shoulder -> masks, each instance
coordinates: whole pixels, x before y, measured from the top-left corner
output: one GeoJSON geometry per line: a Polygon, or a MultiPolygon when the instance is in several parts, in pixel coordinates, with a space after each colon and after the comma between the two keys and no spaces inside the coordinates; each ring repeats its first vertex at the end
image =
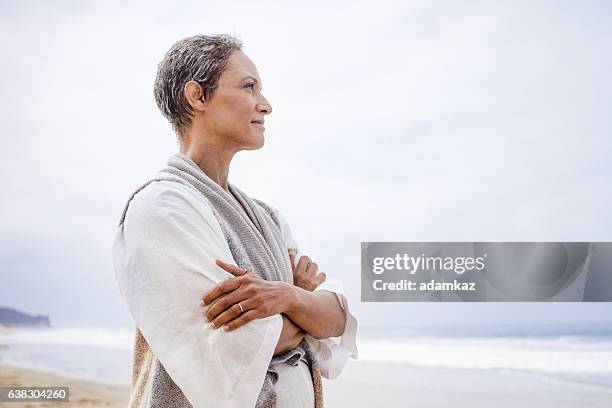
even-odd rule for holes
{"type": "Polygon", "coordinates": [[[193,206],[197,207],[210,208],[204,198],[197,197],[196,192],[186,186],[174,181],[162,180],[160,181],[153,181],[147,184],[136,192],[129,203],[127,215],[133,217],[134,214],[148,214],[152,215],[178,211],[183,207],[188,207],[193,206]]]}
{"type": "Polygon", "coordinates": [[[162,229],[179,225],[186,227],[195,227],[204,222],[214,229],[216,233],[221,233],[219,224],[209,203],[203,195],[191,187],[174,181],[163,180],[159,181],[152,181],[136,192],[129,203],[125,215],[124,225],[148,229],[162,229]]]}

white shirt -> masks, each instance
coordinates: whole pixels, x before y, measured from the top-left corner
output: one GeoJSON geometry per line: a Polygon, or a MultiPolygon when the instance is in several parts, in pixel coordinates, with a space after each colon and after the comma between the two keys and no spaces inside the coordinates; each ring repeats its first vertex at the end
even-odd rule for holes
{"type": "MultiPolygon", "coordinates": [[[[157,181],[150,184],[133,197],[123,224],[118,230],[113,247],[115,273],[119,288],[131,314],[154,354],[191,404],[197,407],[254,407],[282,328],[282,317],[278,315],[256,320],[230,332],[214,329],[204,322],[203,315],[206,309],[199,306],[199,301],[204,294],[220,282],[234,277],[214,264],[217,258],[236,265],[217,220],[207,202],[195,189],[171,181],[157,181]]],[[[321,375],[332,380],[340,374],[349,357],[357,358],[356,338],[357,320],[350,312],[339,282],[328,277],[327,281],[316,289],[335,291],[346,314],[345,332],[338,338],[318,339],[306,335],[320,365],[321,375]]],[[[300,256],[299,249],[285,220],[279,215],[281,222],[281,233],[288,248],[295,248],[300,256]]],[[[281,402],[295,379],[285,378],[274,387],[281,402]]],[[[300,365],[283,370],[297,376],[304,368],[300,365]]]]}

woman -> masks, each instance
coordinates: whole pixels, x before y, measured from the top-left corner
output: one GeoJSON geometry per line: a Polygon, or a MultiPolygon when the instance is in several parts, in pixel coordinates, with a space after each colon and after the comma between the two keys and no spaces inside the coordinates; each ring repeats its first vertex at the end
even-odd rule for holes
{"type": "Polygon", "coordinates": [[[130,406],[261,407],[323,407],[321,376],[332,379],[337,376],[350,356],[357,358],[355,342],[357,321],[349,312],[346,298],[337,290],[326,289],[325,276],[308,256],[300,256],[288,225],[276,209],[247,195],[228,181],[230,162],[237,151],[258,149],[264,145],[264,121],[273,109],[261,93],[261,80],[254,64],[241,50],[241,42],[227,35],[207,36],[199,35],[181,40],[172,47],[159,65],[155,85],[155,97],[159,108],[172,125],[178,137],[181,152],[168,158],[168,166],[139,188],[129,199],[121,219],[113,250],[114,265],[119,288],[137,325],[130,406]]]}

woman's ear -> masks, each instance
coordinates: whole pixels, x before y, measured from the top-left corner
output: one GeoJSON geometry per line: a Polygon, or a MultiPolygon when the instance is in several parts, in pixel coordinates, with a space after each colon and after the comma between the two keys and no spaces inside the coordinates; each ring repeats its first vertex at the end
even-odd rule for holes
{"type": "Polygon", "coordinates": [[[184,94],[187,101],[191,107],[195,111],[204,111],[206,103],[204,99],[204,93],[201,85],[195,81],[192,80],[187,82],[184,87],[184,94]]]}

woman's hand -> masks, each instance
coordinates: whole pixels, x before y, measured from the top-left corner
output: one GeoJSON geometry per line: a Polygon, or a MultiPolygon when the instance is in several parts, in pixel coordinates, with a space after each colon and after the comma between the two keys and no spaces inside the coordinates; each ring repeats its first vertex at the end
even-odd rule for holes
{"type": "Polygon", "coordinates": [[[210,305],[204,316],[214,329],[224,326],[223,331],[231,331],[255,319],[259,319],[281,313],[288,309],[291,298],[290,293],[290,285],[284,282],[264,280],[255,273],[224,262],[218,259],[215,264],[237,277],[222,282],[217,285],[203,297],[199,305],[203,307],[210,305]]]}
{"type": "Polygon", "coordinates": [[[289,255],[293,272],[294,285],[308,291],[313,291],[322,283],[326,280],[326,274],[323,272],[318,273],[318,266],[315,262],[311,262],[311,259],[307,256],[301,256],[296,267],[295,260],[296,253],[294,249],[289,249],[289,255]]]}

